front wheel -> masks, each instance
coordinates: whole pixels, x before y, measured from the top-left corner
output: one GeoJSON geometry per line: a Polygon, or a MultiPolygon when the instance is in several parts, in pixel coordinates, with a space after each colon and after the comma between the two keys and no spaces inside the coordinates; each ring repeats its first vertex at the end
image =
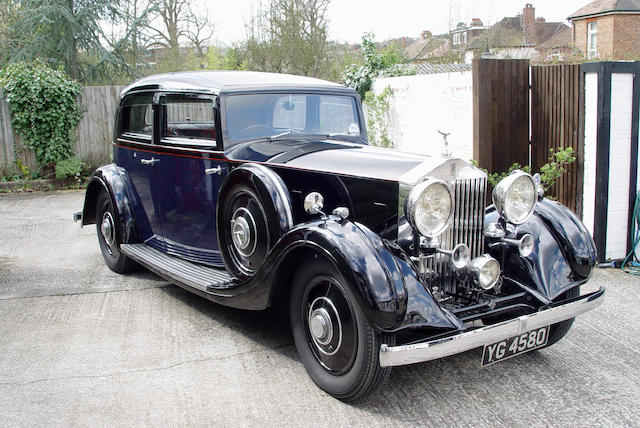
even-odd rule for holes
{"type": "MultiPolygon", "coordinates": [[[[548,347],[558,342],[568,333],[574,323],[575,317],[567,320],[551,325],[549,331],[549,338],[547,344],[543,347],[548,347]]],[[[580,292],[580,285],[570,289],[561,295],[557,300],[561,301],[579,296],[580,292]]]]}
{"type": "Polygon", "coordinates": [[[96,206],[96,217],[97,235],[101,251],[106,264],[113,271],[117,273],[126,273],[134,270],[137,266],[135,262],[120,252],[120,237],[119,233],[120,227],[119,220],[110,197],[105,191],[102,191],[97,199],[96,206]]]}
{"type": "Polygon", "coordinates": [[[395,336],[391,334],[378,333],[366,319],[346,281],[332,264],[323,258],[316,257],[297,271],[293,281],[290,302],[290,316],[295,345],[303,363],[311,379],[322,389],[331,395],[343,401],[356,401],[367,396],[388,377],[391,368],[381,368],[379,362],[379,352],[381,344],[395,345],[395,336]]]}

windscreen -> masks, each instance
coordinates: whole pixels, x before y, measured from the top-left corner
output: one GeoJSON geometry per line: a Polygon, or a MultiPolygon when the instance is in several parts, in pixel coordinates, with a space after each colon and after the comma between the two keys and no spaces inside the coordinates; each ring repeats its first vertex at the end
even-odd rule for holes
{"type": "Polygon", "coordinates": [[[355,98],[348,96],[312,94],[283,94],[254,94],[232,95],[227,97],[225,105],[226,115],[227,141],[236,142],[264,137],[266,138],[285,133],[290,133],[294,135],[343,135],[357,137],[361,135],[358,112],[355,98]]]}

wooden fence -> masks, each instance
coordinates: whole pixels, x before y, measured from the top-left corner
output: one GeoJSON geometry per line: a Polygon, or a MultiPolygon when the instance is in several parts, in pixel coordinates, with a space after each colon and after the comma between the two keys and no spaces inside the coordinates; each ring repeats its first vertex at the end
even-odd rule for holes
{"type": "Polygon", "coordinates": [[[485,168],[490,172],[505,172],[515,161],[526,166],[529,160],[529,60],[473,60],[473,131],[474,135],[473,156],[478,162],[480,167],[485,168]]]}
{"type": "Polygon", "coordinates": [[[582,217],[582,204],[584,156],[584,78],[580,65],[544,65],[546,66],[531,66],[531,165],[533,171],[539,171],[541,166],[547,162],[550,149],[555,149],[572,147],[577,161],[567,167],[567,172],[558,181],[550,193],[559,201],[573,210],[582,217]]]}
{"type": "MultiPolygon", "coordinates": [[[[77,156],[93,165],[105,164],[110,161],[112,150],[111,144],[114,125],[114,115],[120,93],[123,88],[122,86],[94,86],[84,88],[81,97],[81,102],[85,112],[77,128],[75,146],[77,156]]],[[[4,170],[13,169],[17,158],[32,171],[36,166],[35,156],[32,151],[22,147],[20,136],[15,134],[11,126],[9,105],[0,94],[0,175],[4,170]]]]}

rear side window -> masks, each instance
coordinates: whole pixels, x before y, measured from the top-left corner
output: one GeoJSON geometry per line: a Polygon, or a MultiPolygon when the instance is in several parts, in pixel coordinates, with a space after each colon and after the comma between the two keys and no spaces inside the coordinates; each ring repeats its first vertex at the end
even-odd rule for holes
{"type": "Polygon", "coordinates": [[[163,137],[173,137],[214,141],[216,140],[215,114],[214,99],[209,97],[192,97],[181,95],[167,95],[162,98],[162,103],[166,109],[166,120],[163,132],[163,137]]]}
{"type": "Polygon", "coordinates": [[[121,105],[120,122],[120,134],[132,134],[136,136],[150,137],[152,134],[153,123],[152,94],[141,94],[139,95],[132,95],[126,98],[121,105]]]}

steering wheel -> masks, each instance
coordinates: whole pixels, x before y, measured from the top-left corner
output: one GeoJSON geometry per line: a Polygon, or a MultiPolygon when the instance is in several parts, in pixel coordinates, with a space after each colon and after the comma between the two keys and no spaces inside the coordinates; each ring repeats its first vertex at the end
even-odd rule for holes
{"type": "Polygon", "coordinates": [[[240,139],[260,136],[261,132],[258,130],[264,130],[269,131],[265,134],[270,136],[273,132],[273,128],[269,126],[260,124],[255,124],[247,127],[241,130],[234,135],[232,139],[240,139]]]}

